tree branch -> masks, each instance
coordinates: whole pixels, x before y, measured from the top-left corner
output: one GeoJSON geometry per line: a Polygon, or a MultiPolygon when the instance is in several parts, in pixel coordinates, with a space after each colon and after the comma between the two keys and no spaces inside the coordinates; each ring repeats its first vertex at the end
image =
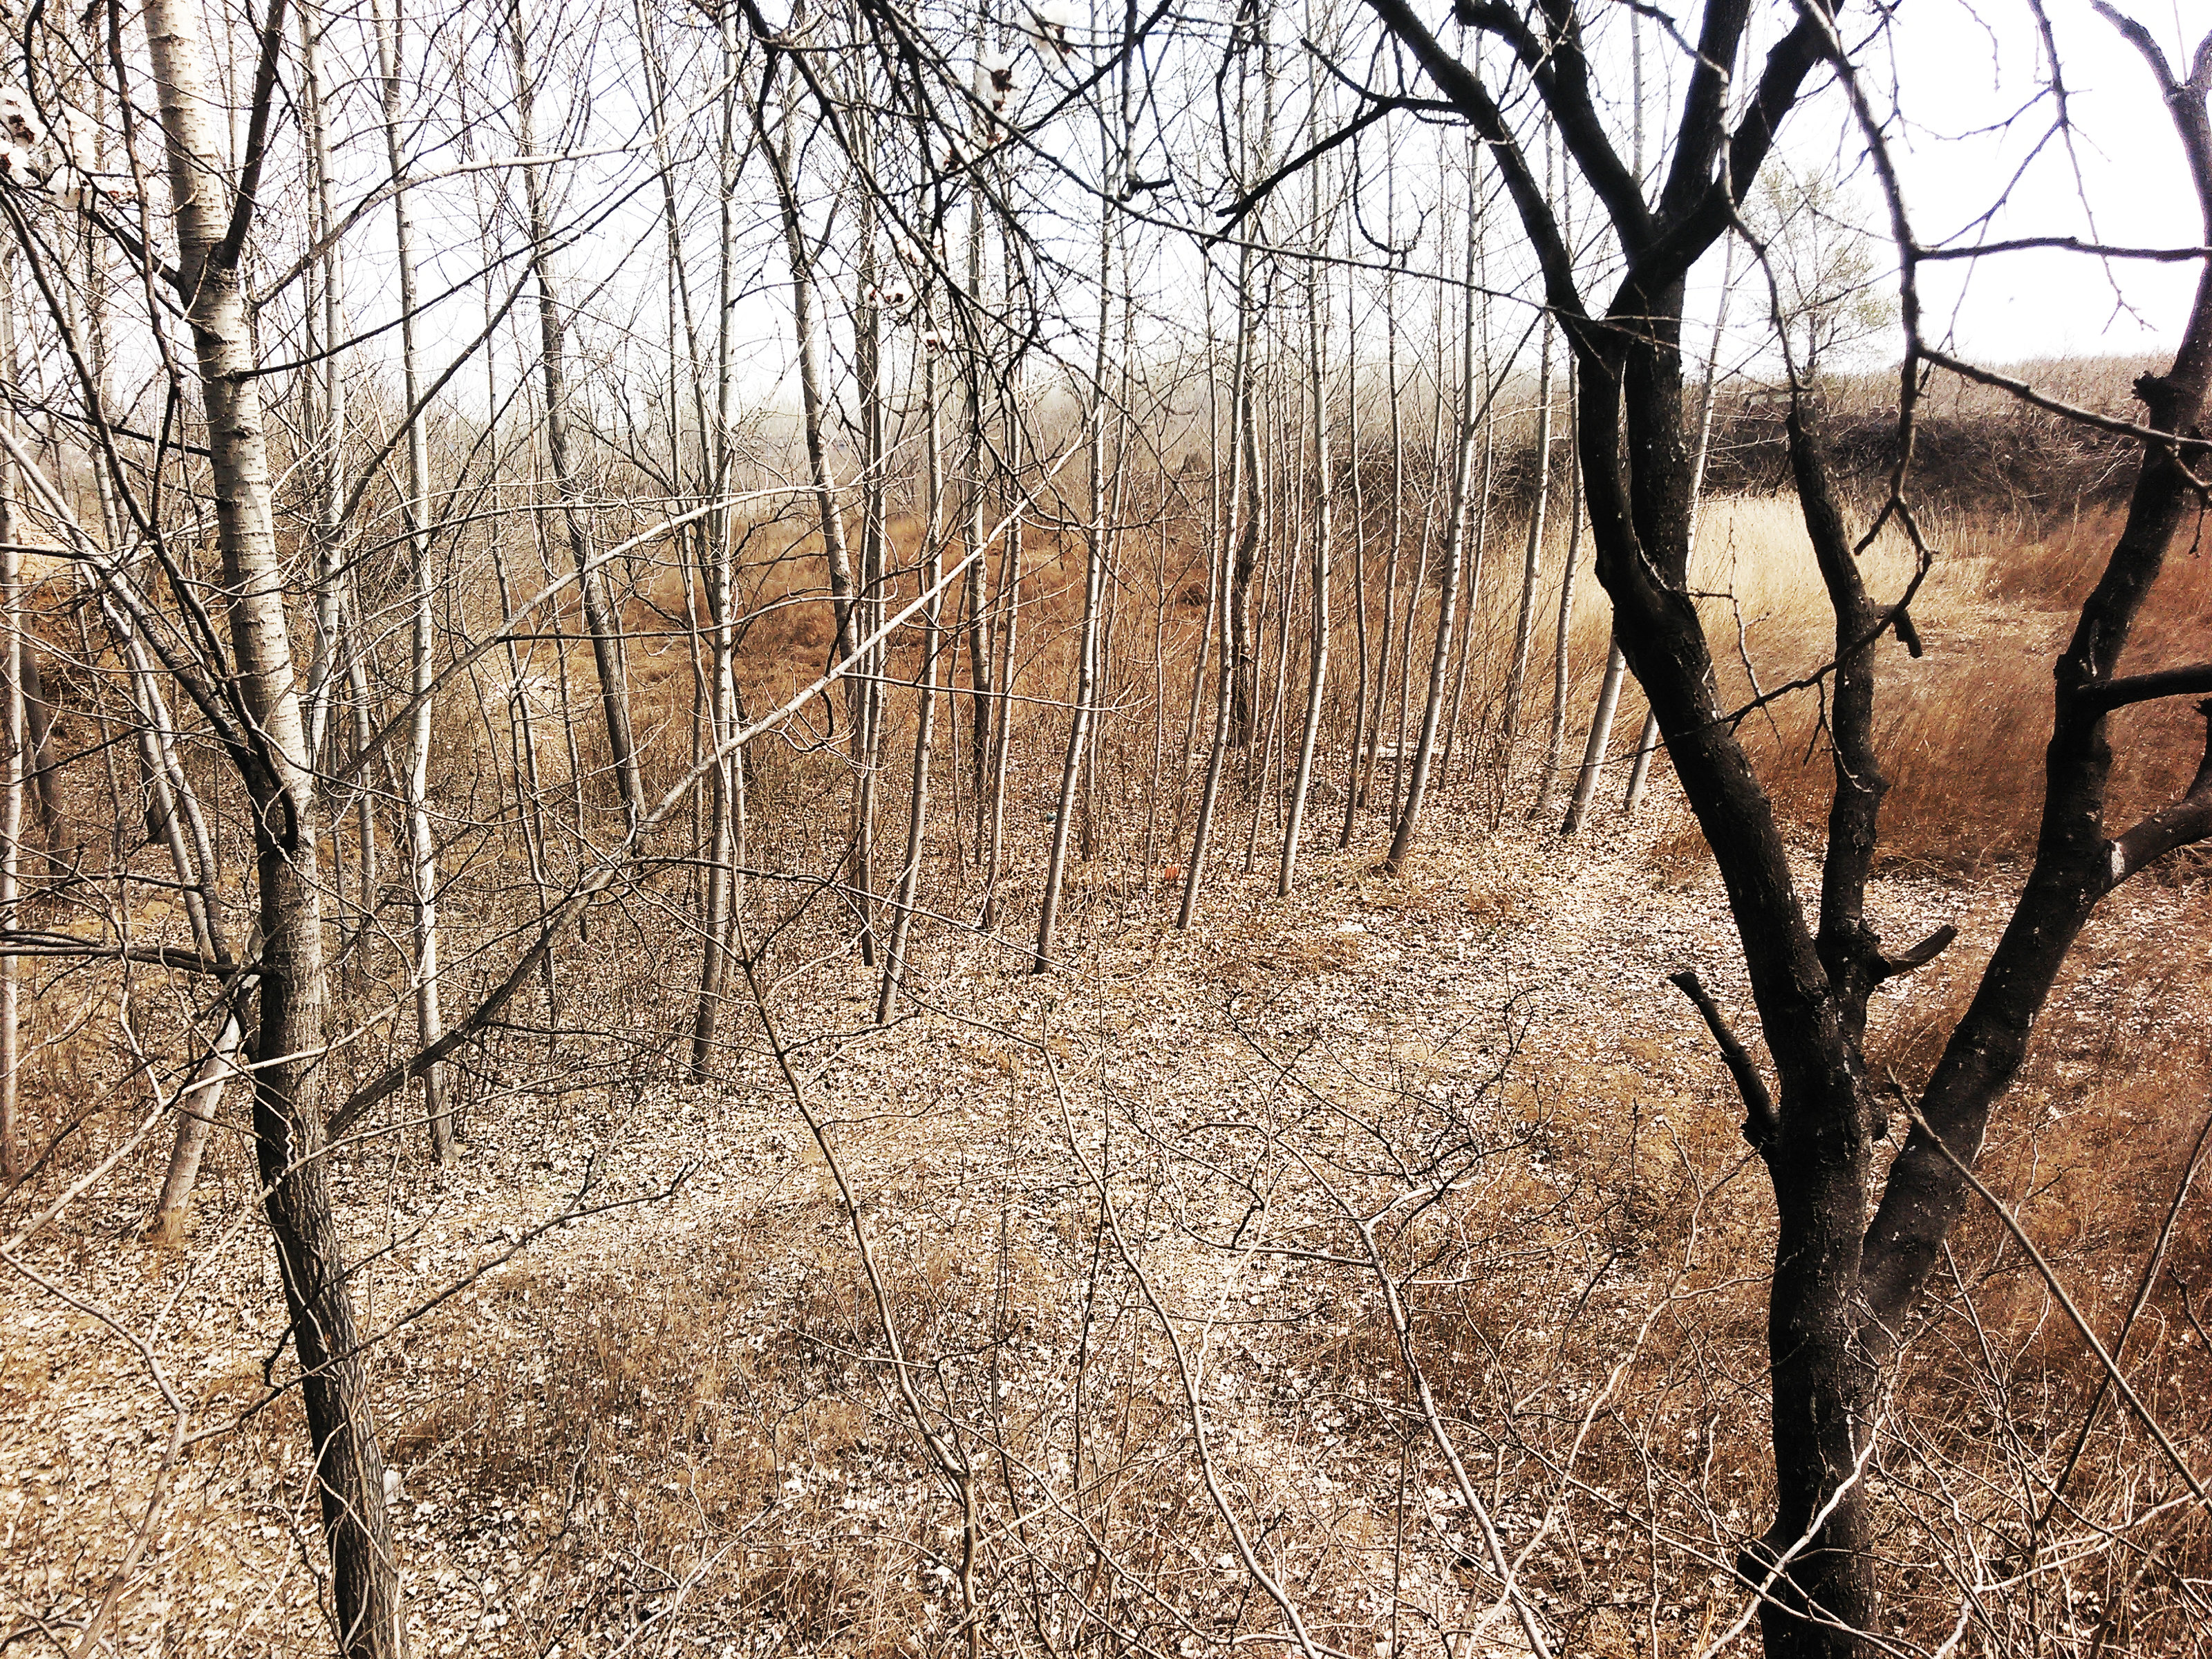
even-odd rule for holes
{"type": "Polygon", "coordinates": [[[2111,885],[2116,887],[2142,868],[2168,852],[2212,837],[2212,697],[2197,706],[2207,720],[2206,748],[2195,777],[2185,794],[2167,806],[2143,819],[2111,842],[2111,885]]]}
{"type": "Polygon", "coordinates": [[[1692,1001],[1719,1047],[1723,1061],[1733,1077],[1748,1113],[1741,1129],[1747,1142],[1764,1157],[1778,1135],[1781,1123],[1773,1097],[1751,1055],[1734,1033],[1727,1019],[1694,969],[1686,969],[1669,975],[1669,981],[1692,1001]]]}
{"type": "Polygon", "coordinates": [[[2079,704],[2083,709],[2104,712],[2170,696],[2212,693],[2212,663],[2203,663],[2156,672],[2122,677],[2084,686],[2076,694],[2079,704]]]}
{"type": "Polygon", "coordinates": [[[1877,981],[1885,981],[1911,973],[1934,959],[1958,937],[1958,928],[1948,923],[1940,927],[1924,939],[1897,956],[1882,955],[1877,961],[1877,981]]]}
{"type": "Polygon", "coordinates": [[[1506,44],[1526,68],[1559,129],[1560,137],[1626,243],[1639,245],[1650,236],[1653,222],[1638,180],[1621,160],[1605,131],[1590,95],[1587,58],[1581,47],[1579,27],[1571,13],[1555,6],[1550,39],[1540,38],[1518,13],[1497,0],[1459,1],[1454,12],[1457,21],[1490,33],[1506,44]]]}

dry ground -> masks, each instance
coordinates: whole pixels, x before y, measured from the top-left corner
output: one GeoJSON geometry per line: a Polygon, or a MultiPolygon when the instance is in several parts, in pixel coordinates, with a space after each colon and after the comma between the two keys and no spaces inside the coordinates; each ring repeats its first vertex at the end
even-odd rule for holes
{"type": "MultiPolygon", "coordinates": [[[[1258,1589],[1227,1522],[1329,1651],[1523,1651],[1472,1516],[1419,1423],[1373,1276],[1346,1254],[1353,1211],[1390,1214],[1418,1357],[1480,1492],[1551,1641],[1578,1653],[1691,1653],[1729,1627],[1741,1603],[1719,1568],[1764,1519],[1758,1334],[1766,1198],[1717,1058],[1665,974],[1693,964],[1731,1008],[1747,1003],[1720,894],[1695,833],[1662,808],[1623,834],[1581,841],[1445,823],[1412,879],[1383,882],[1364,859],[1314,856],[1295,899],[1224,881],[1192,934],[1161,934],[1158,895],[1139,895],[1068,972],[1031,980],[1018,953],[976,940],[922,987],[930,1010],[872,1030],[867,975],[835,960],[769,991],[799,1084],[828,1130],[881,1271],[922,1414],[982,1489],[978,1561],[967,1567],[957,1486],[933,1475],[898,1394],[835,1177],[765,1054],[749,1054],[732,1085],[564,1089],[560,1066],[471,1110],[465,1161],[442,1176],[386,1140],[343,1163],[339,1183],[392,1458],[417,1652],[922,1653],[981,1645],[1165,1653],[1286,1650],[1285,1614],[1258,1589]]],[[[94,1615],[122,1652],[257,1654],[327,1651],[299,1413],[287,1392],[269,1247],[233,1171],[206,1194],[198,1239],[181,1251],[138,1243],[134,1184],[101,1182],[28,1245],[0,1294],[0,1648],[76,1651],[94,1615]]],[[[2049,1022],[2043,1061],[2009,1107],[1991,1166],[2100,1316],[2128,1293],[2133,1242],[2201,1108],[2160,1091],[2212,1004],[2206,894],[2144,884],[2111,902],[2049,1022]]],[[[2063,1438],[2080,1388],[2068,1334],[1983,1231],[1968,1229],[1954,1303],[2002,1306],[1976,1366],[1951,1374],[1960,1321],[1941,1324],[1928,1419],[2005,1417],[1999,1449],[2063,1438]]],[[[1958,922],[1962,943],[1886,1001],[1875,1051],[1909,1080],[1991,939],[2007,878],[1887,878],[1875,902],[1891,938],[1958,922]]],[[[1956,1450],[1900,1433],[1899,1478],[1910,1487],[1956,1450]]],[[[2003,1470],[1971,1476],[2001,1528],[2003,1470]]]]}

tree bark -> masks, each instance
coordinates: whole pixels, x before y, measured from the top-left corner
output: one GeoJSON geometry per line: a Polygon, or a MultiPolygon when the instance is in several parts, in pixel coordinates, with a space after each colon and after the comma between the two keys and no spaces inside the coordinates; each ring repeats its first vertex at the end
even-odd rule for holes
{"type": "MultiPolygon", "coordinates": [[[[372,0],[371,15],[377,36],[387,166],[393,187],[395,272],[398,287],[403,393],[407,413],[404,438],[407,499],[402,505],[402,520],[409,540],[410,588],[409,694],[414,706],[401,772],[407,835],[414,956],[411,975],[419,1046],[431,1048],[443,1035],[438,902],[440,881],[436,840],[428,810],[429,761],[434,712],[434,589],[430,564],[428,437],[422,416],[416,320],[417,306],[412,214],[400,129],[406,99],[400,75],[404,0],[393,0],[388,18],[378,0],[372,0]]],[[[433,1156],[441,1164],[451,1162],[455,1152],[453,1119],[442,1066],[432,1066],[419,1079],[433,1156]]]]}
{"type": "MultiPolygon", "coordinates": [[[[252,733],[240,757],[252,811],[263,950],[253,1055],[253,1121],[264,1200],[291,1322],[332,1571],[332,1600],[341,1650],[351,1659],[393,1659],[404,1650],[398,1578],[385,1504],[384,1470],[338,1228],[331,1210],[318,1071],[325,999],[317,843],[318,807],[284,608],[284,573],[273,532],[267,450],[240,261],[259,182],[258,144],[251,144],[232,196],[194,8],[184,0],[149,0],[143,16],[167,158],[179,252],[178,288],[186,304],[206,415],[223,586],[240,702],[252,733]]],[[[275,82],[276,40],[264,40],[250,131],[264,132],[275,82]]],[[[271,11],[270,33],[282,29],[282,11],[271,11]]]]}
{"type": "MultiPolygon", "coordinates": [[[[576,574],[579,601],[592,651],[613,767],[626,824],[634,827],[645,808],[632,732],[622,636],[604,570],[594,562],[570,426],[566,345],[568,324],[562,307],[545,170],[541,165],[521,167],[532,268],[538,295],[546,452],[576,574]]],[[[510,0],[507,21],[514,84],[519,148],[525,156],[537,155],[534,79],[525,17],[518,0],[510,0]]]]}

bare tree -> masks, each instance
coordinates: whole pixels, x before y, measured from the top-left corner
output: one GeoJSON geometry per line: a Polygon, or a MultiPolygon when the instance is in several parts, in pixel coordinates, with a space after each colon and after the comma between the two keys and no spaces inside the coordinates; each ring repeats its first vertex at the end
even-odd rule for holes
{"type": "Polygon", "coordinates": [[[578,596],[595,662],[610,750],[625,819],[634,824],[645,806],[632,731],[622,637],[602,562],[593,558],[571,420],[568,347],[569,319],[564,311],[547,169],[539,161],[536,120],[537,79],[527,21],[519,3],[509,3],[506,21],[520,150],[535,163],[521,167],[532,271],[537,290],[544,396],[544,437],[577,580],[578,596]]]}
{"type": "MultiPolygon", "coordinates": [[[[1887,151],[1829,12],[1805,5],[1750,82],[1740,112],[1726,96],[1747,27],[1747,9],[1723,3],[1705,8],[1666,179],[1650,199],[1595,118],[1582,8],[1562,5],[1530,20],[1506,7],[1466,6],[1461,15],[1520,62],[1609,222],[1623,270],[1610,300],[1594,304],[1499,98],[1473,58],[1449,52],[1401,0],[1369,0],[1370,8],[1496,156],[1578,362],[1580,445],[1599,576],[1613,602],[1616,638],[1650,699],[1674,768],[1726,883],[1778,1090],[1741,1065],[1748,1139],[1767,1165],[1778,1210],[1769,1330],[1777,1516],[1739,1570],[1762,1594],[1765,1650],[1775,1656],[1870,1652],[1877,1597],[1868,1468],[1875,1453],[1881,1375],[1972,1189],[1968,1172],[1990,1113],[2025,1055],[2029,1030],[2082,926],[2103,896],[2161,854],[2212,833],[2212,753],[2179,797],[2127,829],[2107,828],[2111,713],[2148,699],[2212,690],[2212,669],[2197,666],[2122,676],[2119,659],[2191,495],[2185,453],[2212,376],[2212,276],[2203,282],[2171,371],[2141,380],[2142,461],[2125,526],[2059,663],[2037,859],[2005,933],[1928,1085],[1909,1106],[1913,1133],[1878,1188],[1871,1146],[1882,1119],[1861,1048],[1875,988],[1921,966],[1950,939],[1948,928],[1910,950],[1885,946],[1865,911],[1883,783],[1872,714],[1881,637],[1904,630],[1911,592],[1884,600],[1867,592],[1804,397],[1794,399],[1789,425],[1792,468],[1834,619],[1831,740],[1835,787],[1817,907],[1799,899],[1771,803],[1718,696],[1712,651],[1688,587],[1696,473],[1683,437],[1680,316],[1689,265],[1733,225],[1785,115],[1823,65],[1847,88],[1887,180],[1887,151]]],[[[2147,30],[2119,20],[2151,65],[2187,153],[2209,231],[2212,229],[2212,39],[2199,49],[2191,78],[2177,79],[2147,30]]],[[[1906,410],[1922,365],[1951,361],[1911,334],[1904,371],[1906,410]]],[[[1914,246],[1892,186],[1899,243],[1914,246]]],[[[1884,517],[1911,516],[1898,494],[1884,517]]]]}
{"type": "MultiPolygon", "coordinates": [[[[440,879],[437,841],[428,805],[431,741],[435,708],[434,616],[439,586],[431,566],[428,451],[416,331],[419,304],[408,172],[401,131],[406,95],[401,71],[404,19],[400,0],[393,0],[390,16],[371,0],[382,92],[386,160],[392,185],[394,258],[399,298],[406,495],[400,509],[408,542],[411,582],[408,689],[412,712],[401,774],[408,845],[414,956],[411,970],[419,1042],[428,1049],[443,1036],[438,906],[440,879]]],[[[434,1156],[443,1164],[453,1157],[453,1122],[441,1067],[425,1071],[420,1084],[434,1156]]]]}
{"type": "Polygon", "coordinates": [[[242,266],[253,228],[275,94],[283,14],[275,9],[260,39],[245,146],[234,174],[224,160],[199,24],[191,4],[154,0],[143,15],[167,155],[179,256],[176,287],[188,310],[218,505],[217,537],[241,726],[228,737],[252,803],[261,941],[252,1062],[254,1132],[266,1214],[275,1243],[314,1456],[341,1646],[351,1659],[386,1659],[402,1651],[398,1576],[386,1510],[383,1464],[369,1405],[366,1365],[331,1197],[319,1084],[326,994],[317,834],[319,809],[283,604],[285,576],[272,526],[269,464],[242,266]]]}

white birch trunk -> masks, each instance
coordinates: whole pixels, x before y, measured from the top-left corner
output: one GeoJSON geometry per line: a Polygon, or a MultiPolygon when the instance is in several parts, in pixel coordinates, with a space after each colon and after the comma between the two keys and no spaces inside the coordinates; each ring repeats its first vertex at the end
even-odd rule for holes
{"type": "MultiPolygon", "coordinates": [[[[419,1046],[428,1049],[443,1037],[438,905],[440,878],[436,841],[428,808],[428,771],[434,715],[435,591],[431,573],[427,432],[419,404],[421,384],[416,324],[417,297],[412,216],[400,130],[405,107],[401,78],[403,0],[392,0],[388,17],[378,0],[370,0],[380,69],[386,161],[394,192],[395,272],[398,287],[403,392],[405,410],[406,498],[402,516],[409,543],[411,591],[409,691],[414,706],[401,772],[408,845],[413,947],[412,987],[419,1046]]],[[[453,1120],[442,1066],[433,1066],[420,1079],[433,1155],[441,1164],[454,1156],[453,1120]]]]}
{"type": "MultiPolygon", "coordinates": [[[[284,606],[285,574],[273,532],[268,457],[240,256],[252,211],[248,179],[234,201],[205,68],[199,16],[189,0],[149,0],[143,17],[175,210],[179,291],[185,297],[206,416],[223,586],[240,703],[258,738],[245,770],[253,818],[263,946],[254,1057],[254,1127],[264,1196],[299,1363],[332,1577],[332,1604],[342,1650],[351,1659],[389,1659],[404,1650],[399,1587],[361,1343],[331,1197],[318,1084],[325,1000],[317,836],[319,807],[284,606]]],[[[257,120],[274,93],[273,78],[256,89],[257,120]]]]}

